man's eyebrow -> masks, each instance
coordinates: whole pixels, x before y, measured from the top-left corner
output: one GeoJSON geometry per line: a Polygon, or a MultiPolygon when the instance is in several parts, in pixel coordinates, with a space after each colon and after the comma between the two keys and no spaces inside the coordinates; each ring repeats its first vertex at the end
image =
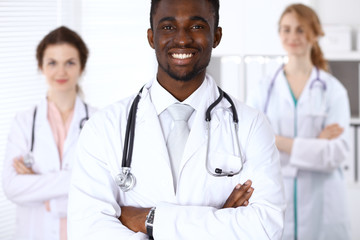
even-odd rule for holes
{"type": "MultiPolygon", "coordinates": [[[[202,17],[198,16],[192,16],[191,15],[190,20],[201,21],[207,24],[208,24],[208,21],[202,17]]],[[[164,17],[160,19],[159,22],[160,23],[166,21],[175,21],[175,17],[164,17]]]]}
{"type": "Polygon", "coordinates": [[[162,17],[164,18],[160,19],[158,23],[160,23],[166,21],[173,21],[176,19],[173,17],[162,17]]]}
{"type": "Polygon", "coordinates": [[[194,20],[201,21],[207,24],[209,24],[207,20],[202,17],[198,16],[194,16],[190,17],[190,20],[194,20]]]}

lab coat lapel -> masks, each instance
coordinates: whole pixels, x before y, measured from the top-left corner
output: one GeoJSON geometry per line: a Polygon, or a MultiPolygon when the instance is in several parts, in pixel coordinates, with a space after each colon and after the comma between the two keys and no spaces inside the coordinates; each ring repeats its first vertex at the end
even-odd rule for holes
{"type": "MultiPolygon", "coordinates": [[[[210,89],[207,96],[205,96],[200,108],[196,110],[196,114],[193,125],[192,127],[186,144],[182,161],[180,165],[180,171],[191,158],[195,154],[199,151],[206,151],[207,141],[206,135],[207,127],[205,119],[205,113],[208,107],[218,98],[219,94],[217,87],[214,81],[210,78],[206,80],[209,81],[210,89]]],[[[210,128],[212,133],[217,128],[219,124],[219,120],[216,114],[214,114],[218,108],[222,108],[227,101],[223,99],[212,111],[211,117],[210,128]]]]}
{"type": "Polygon", "coordinates": [[[175,194],[174,191],[169,156],[159,119],[154,106],[146,89],[143,94],[142,99],[139,103],[136,119],[134,150],[133,155],[132,168],[135,175],[140,176],[145,171],[157,171],[153,168],[161,169],[161,173],[157,174],[151,173],[151,180],[159,183],[159,189],[155,189],[152,186],[152,191],[165,198],[170,201],[174,201],[175,194]],[[143,161],[145,157],[147,161],[143,161]],[[168,193],[174,193],[169,195],[168,193]]]}
{"type": "MultiPolygon", "coordinates": [[[[279,90],[273,93],[271,97],[275,97],[277,96],[273,96],[278,94],[282,97],[280,98],[285,100],[287,105],[291,106],[291,107],[293,110],[295,106],[292,97],[289,86],[289,84],[285,76],[283,71],[282,70],[279,74],[277,81],[278,81],[278,85],[277,86],[279,90]]],[[[276,83],[275,84],[276,86],[276,83]]]]}
{"type": "Polygon", "coordinates": [[[39,152],[39,157],[35,156],[35,161],[44,161],[43,166],[47,166],[48,169],[60,169],[60,160],[57,147],[55,141],[50,125],[47,118],[47,112],[48,108],[46,99],[43,99],[37,107],[36,122],[35,127],[35,131],[34,148],[37,148],[39,152]]]}
{"type": "MultiPolygon", "coordinates": [[[[81,99],[77,97],[75,102],[74,111],[73,117],[64,143],[62,165],[67,167],[69,163],[69,159],[71,162],[72,160],[68,158],[70,149],[73,149],[73,145],[77,143],[76,142],[79,136],[80,132],[80,123],[81,119],[85,118],[86,115],[85,110],[84,104],[81,99]]],[[[69,154],[72,155],[72,153],[69,154]]]]}
{"type": "Polygon", "coordinates": [[[189,134],[187,142],[184,151],[183,157],[181,162],[179,168],[180,171],[191,157],[204,146],[206,138],[206,131],[205,116],[205,112],[200,110],[201,111],[196,111],[196,114],[193,125],[189,134]]]}
{"type": "Polygon", "coordinates": [[[146,139],[147,145],[152,142],[158,143],[152,145],[148,150],[156,148],[157,156],[160,152],[162,159],[168,162],[168,157],[166,143],[163,135],[158,116],[154,107],[150,99],[148,94],[145,99],[139,103],[137,114],[136,128],[136,133],[139,137],[140,133],[142,136],[136,139],[146,139]]]}
{"type": "Polygon", "coordinates": [[[305,85],[303,90],[298,100],[298,104],[301,105],[303,105],[305,103],[306,105],[310,103],[306,103],[310,100],[310,93],[311,91],[310,86],[314,79],[315,81],[316,77],[316,69],[317,68],[313,67],[312,72],[310,75],[309,79],[307,80],[306,85],[305,85]]]}
{"type": "MultiPolygon", "coordinates": [[[[293,101],[289,87],[289,84],[286,78],[283,73],[284,72],[280,72],[277,81],[279,81],[279,86],[278,84],[279,90],[276,94],[280,94],[285,101],[289,104],[294,107],[294,105],[293,101]]],[[[314,66],[311,74],[303,90],[298,99],[298,104],[302,104],[307,101],[308,101],[310,94],[309,96],[311,82],[316,78],[316,70],[314,66]]]]}

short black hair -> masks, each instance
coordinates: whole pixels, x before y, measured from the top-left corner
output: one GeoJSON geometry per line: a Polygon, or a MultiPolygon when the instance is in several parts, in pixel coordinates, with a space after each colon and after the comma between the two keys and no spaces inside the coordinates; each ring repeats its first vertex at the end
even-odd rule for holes
{"type": "MultiPolygon", "coordinates": [[[[210,2],[213,7],[213,11],[215,20],[215,24],[214,24],[215,29],[218,27],[219,23],[219,6],[220,8],[219,0],[208,0],[206,1],[210,2]]],[[[159,3],[162,0],[151,0],[150,18],[150,25],[152,30],[153,28],[153,16],[156,12],[157,7],[159,3]]],[[[196,1],[198,0],[194,0],[196,1]]]]}

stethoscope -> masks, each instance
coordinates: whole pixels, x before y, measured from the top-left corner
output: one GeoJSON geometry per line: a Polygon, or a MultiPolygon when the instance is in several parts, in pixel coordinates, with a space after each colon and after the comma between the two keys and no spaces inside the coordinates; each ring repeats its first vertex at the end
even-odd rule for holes
{"type": "MultiPolygon", "coordinates": [[[[316,83],[320,83],[321,85],[322,93],[321,108],[322,110],[325,106],[326,99],[325,92],[327,88],[326,82],[320,78],[320,72],[318,68],[316,67],[315,66],[316,72],[316,78],[312,80],[309,87],[310,89],[310,99],[311,105],[313,104],[312,99],[313,101],[313,95],[312,90],[313,90],[316,83]]],[[[280,72],[283,70],[284,66],[283,64],[276,72],[270,83],[269,87],[267,91],[267,95],[264,107],[264,112],[266,115],[269,104],[272,91],[274,87],[275,82],[280,72]]],[[[312,113],[312,115],[318,115],[316,111],[315,113],[312,113]]],[[[314,106],[310,106],[308,107],[312,107],[314,106]]]]}
{"type": "MultiPolygon", "coordinates": [[[[135,127],[137,107],[140,100],[143,88],[141,88],[139,92],[133,101],[129,113],[129,117],[127,121],[125,136],[124,147],[122,159],[122,164],[121,171],[115,178],[116,183],[124,193],[130,190],[135,186],[136,182],[135,176],[131,172],[131,164],[133,148],[135,133],[135,127]]],[[[224,98],[230,103],[233,117],[234,128],[237,133],[238,127],[238,115],[236,109],[232,100],[228,94],[218,87],[219,93],[219,97],[210,105],[206,111],[205,115],[207,138],[207,146],[205,166],[206,169],[209,174],[216,177],[226,176],[230,177],[239,174],[242,169],[243,165],[243,158],[241,152],[239,141],[237,135],[236,138],[237,144],[239,149],[240,157],[239,156],[241,165],[237,171],[225,171],[220,168],[215,168],[214,172],[212,172],[208,165],[208,158],[210,138],[210,130],[211,112],[214,107],[224,98]]]]}
{"type": "MultiPolygon", "coordinates": [[[[25,166],[29,168],[32,167],[32,166],[34,162],[33,150],[35,139],[35,123],[37,111],[37,107],[35,107],[33,115],[32,129],[31,140],[30,151],[25,155],[23,159],[25,166]]],[[[85,117],[80,120],[79,126],[80,130],[82,129],[87,120],[89,120],[88,108],[87,104],[83,102],[86,114],[85,117]]]]}

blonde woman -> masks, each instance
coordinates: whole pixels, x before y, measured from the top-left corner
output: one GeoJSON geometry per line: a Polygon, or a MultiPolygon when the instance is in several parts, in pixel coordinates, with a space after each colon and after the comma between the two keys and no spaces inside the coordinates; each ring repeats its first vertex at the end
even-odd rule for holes
{"type": "Polygon", "coordinates": [[[280,157],[287,201],[287,207],[285,219],[284,239],[318,240],[323,239],[331,240],[350,239],[349,224],[346,207],[345,185],[340,166],[348,156],[349,150],[349,127],[350,115],[348,95],[346,90],[338,80],[328,72],[328,67],[318,42],[323,33],[318,16],[311,8],[302,4],[294,4],[287,7],[282,14],[279,23],[279,33],[281,41],[289,59],[287,63],[281,66],[270,76],[264,79],[256,90],[249,94],[248,103],[264,112],[267,116],[276,134],[276,144],[280,152],[280,157]]]}

